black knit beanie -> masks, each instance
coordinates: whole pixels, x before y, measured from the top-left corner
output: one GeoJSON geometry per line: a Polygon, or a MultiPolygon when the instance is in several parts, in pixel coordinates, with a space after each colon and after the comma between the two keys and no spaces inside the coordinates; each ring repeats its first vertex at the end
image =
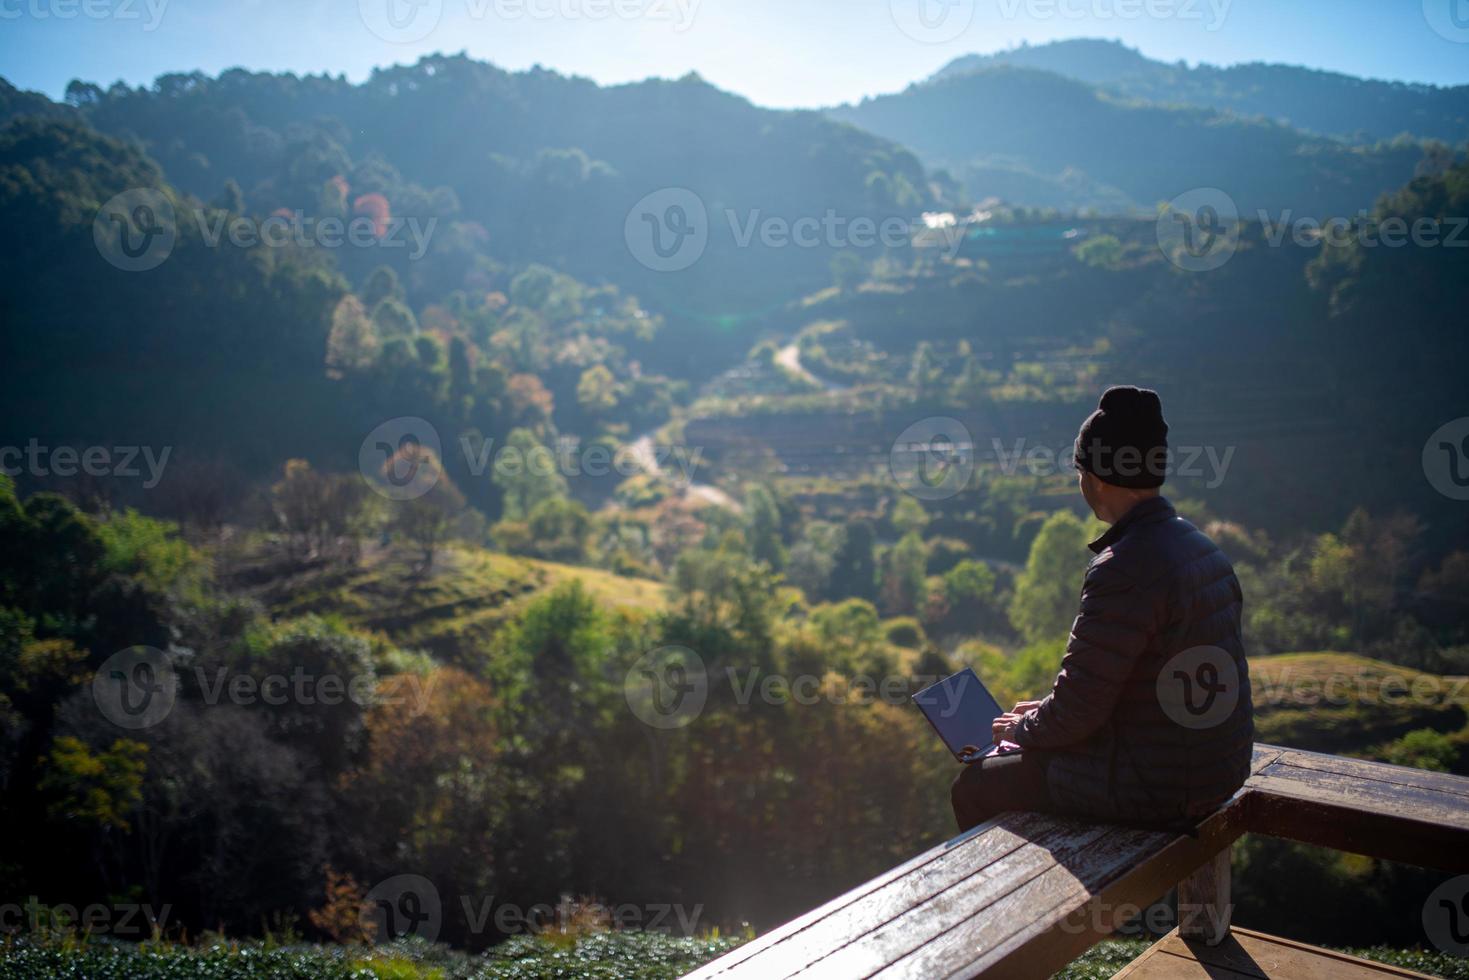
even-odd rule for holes
{"type": "Polygon", "coordinates": [[[1075,465],[1112,485],[1135,489],[1157,488],[1163,484],[1167,465],[1167,425],[1163,418],[1160,398],[1155,391],[1129,386],[1113,386],[1103,393],[1097,410],[1082,424],[1075,446],[1075,465]]]}

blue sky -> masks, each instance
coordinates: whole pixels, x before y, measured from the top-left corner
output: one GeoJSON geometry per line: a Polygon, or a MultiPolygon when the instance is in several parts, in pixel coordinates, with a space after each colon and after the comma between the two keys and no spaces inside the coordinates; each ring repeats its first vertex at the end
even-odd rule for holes
{"type": "Polygon", "coordinates": [[[1366,76],[1446,84],[1469,84],[1469,0],[0,0],[0,74],[19,86],[59,97],[70,79],[144,84],[163,72],[200,69],[212,74],[231,67],[365,77],[374,66],[413,61],[426,52],[464,52],[514,70],[536,64],[610,83],[697,72],[713,83],[768,107],[821,106],[900,89],[962,54],[1071,37],[1118,38],[1155,58],[1224,64],[1258,60],[1301,64],[1366,76]]]}

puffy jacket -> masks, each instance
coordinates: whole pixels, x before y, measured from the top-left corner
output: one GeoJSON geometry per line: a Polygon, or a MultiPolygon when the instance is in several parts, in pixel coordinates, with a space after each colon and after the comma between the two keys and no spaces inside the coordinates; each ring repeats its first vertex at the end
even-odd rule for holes
{"type": "Polygon", "coordinates": [[[1140,502],[1090,547],[1097,555],[1089,564],[1063,662],[1050,694],[1020,721],[1013,739],[1024,748],[1054,751],[1047,775],[1052,798],[1065,810],[1117,820],[1170,821],[1198,815],[1232,795],[1248,777],[1253,741],[1253,712],[1241,631],[1242,593],[1229,560],[1210,539],[1181,517],[1164,497],[1140,502]]]}

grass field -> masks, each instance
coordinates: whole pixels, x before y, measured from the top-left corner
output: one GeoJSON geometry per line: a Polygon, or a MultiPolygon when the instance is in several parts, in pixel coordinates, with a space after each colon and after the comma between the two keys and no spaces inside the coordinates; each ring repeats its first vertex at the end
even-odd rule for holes
{"type": "Polygon", "coordinates": [[[461,544],[442,547],[426,575],[416,569],[416,556],[400,549],[368,548],[354,567],[339,563],[303,568],[268,559],[259,549],[236,559],[233,577],[278,617],[308,615],[339,616],[353,627],[380,632],[401,647],[426,650],[445,663],[471,665],[496,631],[527,602],[565,582],[578,581],[605,608],[646,616],[663,608],[667,589],[661,582],[618,575],[607,571],[508,555],[461,544]]]}
{"type": "Polygon", "coordinates": [[[1444,733],[1465,731],[1469,702],[1469,678],[1439,676],[1347,653],[1316,652],[1252,658],[1250,666],[1258,741],[1318,751],[1358,754],[1417,729],[1430,728],[1444,733]]]}

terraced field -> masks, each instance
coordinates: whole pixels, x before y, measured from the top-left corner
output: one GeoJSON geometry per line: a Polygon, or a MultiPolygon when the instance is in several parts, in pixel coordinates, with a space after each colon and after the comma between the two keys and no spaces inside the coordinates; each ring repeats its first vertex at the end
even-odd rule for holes
{"type": "Polygon", "coordinates": [[[293,570],[256,553],[246,558],[235,576],[278,617],[308,615],[340,616],[353,627],[380,632],[401,647],[425,650],[446,663],[472,667],[496,630],[532,598],[568,581],[578,581],[603,607],[642,616],[660,610],[665,602],[665,585],[652,580],[620,576],[606,571],[496,553],[464,544],[443,547],[426,575],[415,571],[414,556],[396,549],[369,549],[354,567],[337,564],[293,570]]]}

